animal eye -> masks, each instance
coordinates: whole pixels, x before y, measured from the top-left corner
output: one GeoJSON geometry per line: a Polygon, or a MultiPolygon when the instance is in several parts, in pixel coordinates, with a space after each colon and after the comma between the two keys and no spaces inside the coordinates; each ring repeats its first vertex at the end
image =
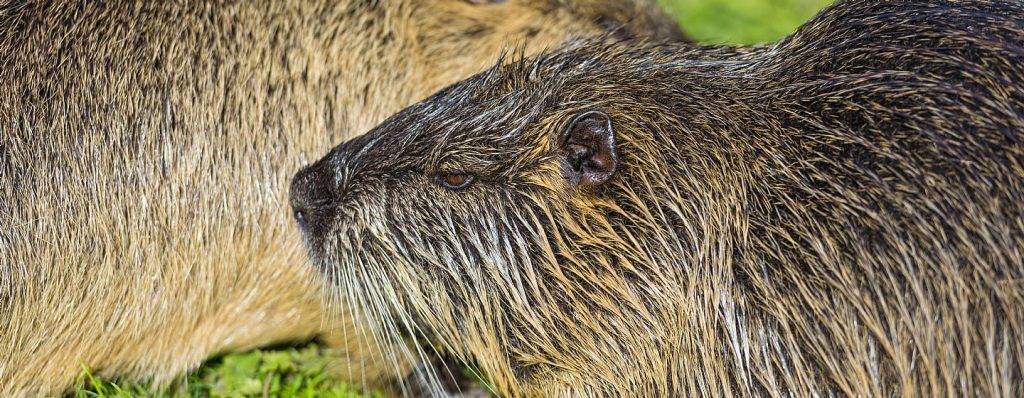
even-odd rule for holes
{"type": "Polygon", "coordinates": [[[467,187],[475,181],[475,177],[471,174],[463,172],[454,172],[450,173],[441,173],[435,176],[435,181],[443,187],[453,190],[459,190],[467,187]]]}

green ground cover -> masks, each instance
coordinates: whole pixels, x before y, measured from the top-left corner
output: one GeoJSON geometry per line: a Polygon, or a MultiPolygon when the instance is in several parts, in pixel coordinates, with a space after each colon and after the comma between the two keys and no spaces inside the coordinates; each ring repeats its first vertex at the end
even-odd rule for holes
{"type": "Polygon", "coordinates": [[[659,0],[680,22],[686,31],[695,39],[703,42],[752,44],[773,41],[786,35],[831,2],[823,0],[659,0]]]}
{"type": "MultiPolygon", "coordinates": [[[[139,385],[114,383],[97,380],[86,370],[74,395],[78,397],[122,397],[145,396],[176,397],[338,397],[369,397],[333,379],[324,371],[327,361],[321,349],[313,344],[307,346],[233,354],[214,359],[166,391],[155,391],[139,385]]],[[[830,2],[822,0],[659,0],[680,22],[690,36],[701,42],[754,44],[775,40],[789,33],[830,2]]]]}

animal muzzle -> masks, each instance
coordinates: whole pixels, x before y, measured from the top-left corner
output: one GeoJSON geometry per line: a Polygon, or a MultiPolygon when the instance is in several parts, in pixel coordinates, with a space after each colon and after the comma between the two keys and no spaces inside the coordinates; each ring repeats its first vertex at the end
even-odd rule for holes
{"type": "Polygon", "coordinates": [[[292,180],[290,190],[290,203],[294,217],[300,228],[308,239],[319,240],[327,233],[333,220],[336,206],[335,183],[332,172],[321,161],[301,169],[292,180]]]}

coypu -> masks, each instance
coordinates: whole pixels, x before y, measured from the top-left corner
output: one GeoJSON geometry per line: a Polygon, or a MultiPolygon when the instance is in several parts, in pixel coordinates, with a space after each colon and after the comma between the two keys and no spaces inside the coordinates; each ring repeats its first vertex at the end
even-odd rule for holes
{"type": "Polygon", "coordinates": [[[403,372],[406,365],[359,354],[374,343],[351,330],[347,316],[325,325],[319,290],[287,211],[287,182],[306,157],[378,124],[386,116],[444,86],[488,67],[507,45],[520,45],[534,51],[560,43],[570,37],[605,33],[678,37],[676,26],[647,0],[397,1],[284,1],[270,2],[33,1],[0,3],[0,170],[0,320],[0,396],[57,394],[70,385],[85,364],[98,376],[165,383],[215,353],[308,338],[337,327],[346,329],[325,335],[353,365],[342,375],[369,384],[403,372]]]}
{"type": "Polygon", "coordinates": [[[1024,4],[1006,0],[915,2],[843,0],[824,10],[791,35],[769,46],[743,47],[580,41],[558,50],[500,65],[450,87],[395,115],[366,134],[342,143],[294,177],[290,199],[312,260],[338,295],[353,295],[375,316],[371,329],[387,342],[406,336],[480,367],[500,392],[512,396],[780,396],[1021,396],[1024,392],[1024,143],[1024,4]]]}

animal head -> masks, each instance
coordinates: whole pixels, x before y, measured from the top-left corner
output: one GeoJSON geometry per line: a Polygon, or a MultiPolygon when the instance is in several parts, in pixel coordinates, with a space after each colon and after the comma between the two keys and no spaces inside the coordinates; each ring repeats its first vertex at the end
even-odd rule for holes
{"type": "Polygon", "coordinates": [[[652,67],[659,61],[631,61],[626,47],[609,45],[605,51],[573,53],[496,68],[445,90],[387,120],[373,131],[336,147],[327,157],[303,170],[292,182],[292,202],[316,264],[360,313],[375,321],[382,336],[414,338],[420,344],[475,360],[505,392],[530,382],[544,383],[567,373],[599,373],[609,385],[623,374],[622,367],[651,362],[658,353],[631,350],[651,343],[633,344],[625,336],[656,340],[672,335],[665,327],[679,323],[672,312],[651,311],[652,306],[671,309],[679,291],[680,268],[663,266],[681,263],[685,244],[675,234],[685,221],[697,230],[701,221],[680,219],[696,209],[678,208],[682,193],[699,187],[680,187],[673,179],[676,167],[665,156],[673,150],[666,129],[679,125],[661,94],[629,87],[651,87],[666,76],[652,67]],[[596,370],[595,363],[616,365],[596,370]]]}

